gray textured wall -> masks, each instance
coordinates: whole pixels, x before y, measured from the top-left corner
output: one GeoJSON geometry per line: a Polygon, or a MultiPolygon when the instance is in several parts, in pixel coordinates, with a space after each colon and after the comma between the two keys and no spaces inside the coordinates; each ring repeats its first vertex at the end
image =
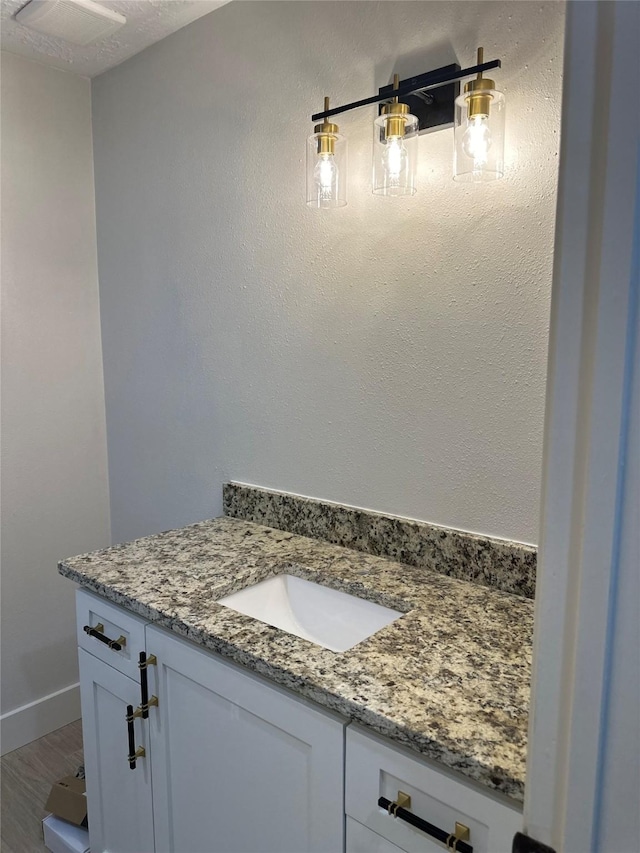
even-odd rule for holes
{"type": "Polygon", "coordinates": [[[118,541],[219,513],[222,481],[230,478],[534,543],[537,533],[545,375],[558,151],[564,5],[556,2],[421,3],[241,2],[221,8],[92,81],[100,286],[114,539],[118,541]],[[507,96],[506,178],[483,187],[457,185],[451,179],[452,129],[420,138],[419,192],[413,199],[383,199],[370,193],[371,108],[342,117],[350,147],[349,206],[321,215],[304,207],[304,148],[312,114],[328,93],[336,104],[368,95],[395,70],[408,75],[453,61],[472,64],[478,43],[504,63],[496,78],[507,96]]]}
{"type": "MultiPolygon", "coordinates": [[[[56,575],[56,562],[60,557],[104,546],[109,543],[109,505],[96,254],[90,95],[90,81],[2,52],[2,709],[5,713],[76,683],[77,673],[73,585],[56,575]]],[[[44,702],[40,723],[63,724],[65,711],[74,708],[72,695],[44,702]]],[[[12,718],[6,738],[20,735],[22,723],[12,718]]],[[[26,713],[32,723],[40,711],[26,713]]]]}

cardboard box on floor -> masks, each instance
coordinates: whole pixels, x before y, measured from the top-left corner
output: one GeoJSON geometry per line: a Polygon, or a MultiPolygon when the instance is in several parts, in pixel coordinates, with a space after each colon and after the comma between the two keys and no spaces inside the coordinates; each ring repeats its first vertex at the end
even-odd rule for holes
{"type": "Polygon", "coordinates": [[[85,780],[70,776],[66,776],[52,786],[45,808],[56,816],[64,819],[77,826],[87,827],[87,805],[85,780]]]}

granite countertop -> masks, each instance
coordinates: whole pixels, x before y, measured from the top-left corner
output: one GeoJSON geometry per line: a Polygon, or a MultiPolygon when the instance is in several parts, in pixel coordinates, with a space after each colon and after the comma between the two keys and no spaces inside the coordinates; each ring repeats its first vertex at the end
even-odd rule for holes
{"type": "Polygon", "coordinates": [[[222,517],[60,562],[60,573],[90,590],[301,695],[517,801],[523,800],[534,602],[526,598],[338,546],[234,518],[222,517]],[[404,611],[403,617],[351,649],[339,654],[216,604],[217,599],[276,574],[287,572],[404,611]]]}

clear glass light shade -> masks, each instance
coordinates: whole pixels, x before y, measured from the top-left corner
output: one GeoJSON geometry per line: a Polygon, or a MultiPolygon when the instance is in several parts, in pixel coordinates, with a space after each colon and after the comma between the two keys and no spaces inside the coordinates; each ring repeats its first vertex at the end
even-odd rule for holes
{"type": "Polygon", "coordinates": [[[455,181],[484,182],[502,178],[504,173],[504,144],[505,98],[502,93],[494,89],[487,89],[474,97],[472,92],[460,94],[455,103],[454,160],[454,177],[455,181]]]}
{"type": "Polygon", "coordinates": [[[308,137],[306,165],[307,174],[306,181],[306,202],[309,207],[316,209],[325,209],[346,206],[347,164],[347,143],[345,137],[338,133],[328,133],[318,132],[308,137]]]}
{"type": "Polygon", "coordinates": [[[381,114],[374,122],[373,133],[373,168],[372,189],[374,194],[389,196],[413,195],[416,191],[416,173],[418,126],[418,119],[409,112],[399,117],[381,114]]]}

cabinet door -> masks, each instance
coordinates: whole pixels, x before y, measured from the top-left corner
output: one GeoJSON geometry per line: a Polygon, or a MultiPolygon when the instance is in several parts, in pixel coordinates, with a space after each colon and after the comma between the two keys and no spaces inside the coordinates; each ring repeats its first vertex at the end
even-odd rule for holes
{"type": "Polygon", "coordinates": [[[166,853],[339,853],[344,849],[343,780],[343,721],[285,693],[253,675],[159,629],[147,627],[147,651],[157,656],[157,667],[150,667],[150,687],[160,700],[150,711],[156,850],[166,853]]]}
{"type": "Polygon", "coordinates": [[[85,765],[88,805],[89,833],[92,853],[150,853],[154,852],[151,782],[148,736],[140,719],[135,720],[136,747],[143,746],[147,753],[146,757],[138,759],[134,770],[130,769],[128,761],[128,738],[126,718],[126,705],[138,706],[140,696],[139,683],[79,648],[80,679],[85,765]]]}

